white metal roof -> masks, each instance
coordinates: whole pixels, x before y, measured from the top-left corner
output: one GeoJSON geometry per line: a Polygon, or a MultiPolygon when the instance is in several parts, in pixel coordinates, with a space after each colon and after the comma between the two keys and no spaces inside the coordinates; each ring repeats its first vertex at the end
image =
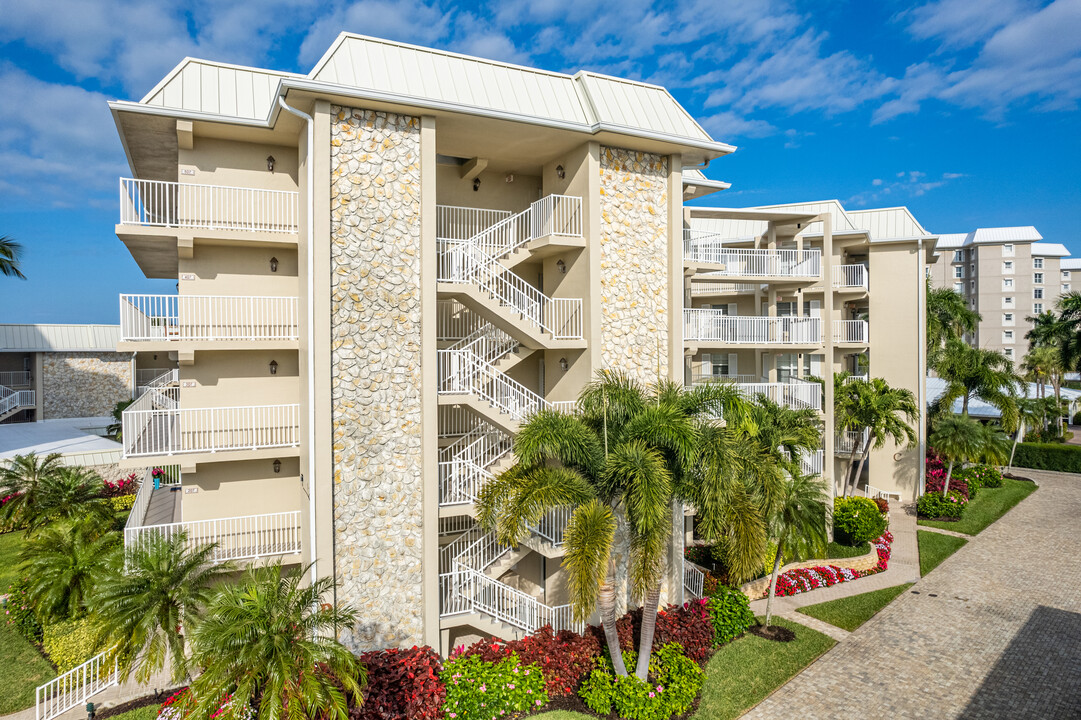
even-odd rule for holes
{"type": "Polygon", "coordinates": [[[45,324],[0,324],[0,352],[114,352],[121,337],[119,325],[67,325],[45,324]]]}
{"type": "Polygon", "coordinates": [[[939,250],[960,248],[970,242],[971,233],[951,233],[939,235],[937,246],[939,250]]]}
{"type": "Polygon", "coordinates": [[[1042,235],[1038,232],[1034,226],[1018,226],[1012,227],[978,228],[974,231],[972,242],[977,244],[990,243],[1014,243],[1037,242],[1043,239],[1042,235]]]}
{"type": "Polygon", "coordinates": [[[1063,258],[1060,263],[1060,270],[1081,270],[1081,258],[1063,258]]]}
{"type": "Polygon", "coordinates": [[[1031,247],[1031,253],[1033,256],[1052,257],[1065,257],[1071,254],[1064,245],[1059,243],[1054,243],[1034,242],[1031,247]]]}
{"type": "Polygon", "coordinates": [[[281,78],[303,76],[248,67],[210,62],[192,58],[186,58],[141,100],[142,104],[209,114],[230,116],[251,120],[262,120],[268,117],[275,104],[275,98],[281,78]]]}
{"type": "Polygon", "coordinates": [[[847,215],[854,226],[869,231],[873,238],[892,238],[925,237],[931,235],[916,219],[906,206],[852,211],[847,211],[847,215]]]}
{"type": "MultiPolygon", "coordinates": [[[[794,212],[804,212],[811,214],[829,213],[832,217],[832,228],[834,232],[856,231],[861,229],[854,224],[839,201],[835,200],[758,206],[759,209],[776,209],[794,212]]],[[[822,234],[822,223],[814,223],[805,230],[805,234],[822,234]]]]}

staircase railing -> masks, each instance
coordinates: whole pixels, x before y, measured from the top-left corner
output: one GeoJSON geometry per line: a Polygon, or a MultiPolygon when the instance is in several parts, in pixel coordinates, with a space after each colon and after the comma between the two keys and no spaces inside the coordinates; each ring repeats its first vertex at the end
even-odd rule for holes
{"type": "Polygon", "coordinates": [[[115,646],[96,655],[84,663],[37,687],[35,705],[35,720],[50,720],[72,709],[85,704],[91,698],[109,687],[119,684],[120,678],[117,653],[115,646]]]}
{"type": "Polygon", "coordinates": [[[519,421],[542,409],[565,410],[566,403],[551,403],[482,360],[469,349],[455,350],[437,350],[439,370],[439,394],[475,394],[500,411],[519,421]]]}

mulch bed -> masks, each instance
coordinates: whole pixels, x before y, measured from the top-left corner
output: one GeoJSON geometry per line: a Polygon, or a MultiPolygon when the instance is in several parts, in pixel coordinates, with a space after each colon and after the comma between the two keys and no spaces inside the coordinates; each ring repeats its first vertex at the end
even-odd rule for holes
{"type": "Polygon", "coordinates": [[[150,706],[159,705],[168,697],[184,686],[178,686],[174,688],[160,691],[155,694],[129,701],[116,706],[100,710],[95,713],[96,720],[102,720],[122,714],[129,711],[139,709],[150,706]]]}
{"type": "Polygon", "coordinates": [[[776,625],[772,625],[768,627],[761,625],[755,625],[748,628],[748,632],[764,639],[779,642],[790,642],[796,639],[796,633],[790,629],[776,625]]]}

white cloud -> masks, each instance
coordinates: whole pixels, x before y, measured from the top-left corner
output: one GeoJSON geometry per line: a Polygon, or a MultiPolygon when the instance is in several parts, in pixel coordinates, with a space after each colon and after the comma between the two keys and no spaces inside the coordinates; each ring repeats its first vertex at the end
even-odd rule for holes
{"type": "Polygon", "coordinates": [[[873,204],[884,203],[900,203],[912,198],[920,197],[931,191],[946,185],[949,181],[964,177],[961,173],[944,173],[936,179],[929,179],[927,173],[920,171],[900,171],[895,174],[896,180],[888,182],[876,177],[871,182],[872,188],[850,197],[844,204],[856,207],[866,207],[873,204]]]}
{"type": "Polygon", "coordinates": [[[730,141],[741,138],[761,138],[773,135],[778,132],[778,128],[766,121],[758,119],[746,118],[730,111],[724,111],[701,119],[702,126],[714,137],[724,141],[730,141]]]}
{"type": "Polygon", "coordinates": [[[422,0],[362,0],[351,3],[340,3],[321,9],[317,20],[312,23],[300,47],[300,63],[307,68],[313,66],[329,47],[340,32],[350,32],[411,43],[432,45],[444,37],[447,32],[453,17],[453,13],[444,13],[435,2],[429,3],[422,0]]]}
{"type": "Polygon", "coordinates": [[[982,42],[996,31],[1034,9],[1034,3],[1029,0],[995,0],[991,2],[974,2],[970,0],[937,0],[898,14],[898,19],[907,22],[907,32],[917,39],[938,41],[949,47],[968,47],[982,42]]]}

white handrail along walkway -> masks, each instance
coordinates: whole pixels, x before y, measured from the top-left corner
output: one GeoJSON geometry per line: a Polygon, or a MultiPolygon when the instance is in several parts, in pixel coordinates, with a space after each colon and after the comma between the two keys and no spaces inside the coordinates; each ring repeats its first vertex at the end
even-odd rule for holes
{"type": "Polygon", "coordinates": [[[72,709],[84,704],[95,695],[112,686],[119,684],[119,674],[118,661],[114,647],[96,655],[81,665],[36,688],[35,703],[35,720],[50,720],[72,709]]]}
{"type": "Polygon", "coordinates": [[[298,233],[298,192],[214,185],[120,178],[120,224],[124,225],[281,233],[298,233]]]}

